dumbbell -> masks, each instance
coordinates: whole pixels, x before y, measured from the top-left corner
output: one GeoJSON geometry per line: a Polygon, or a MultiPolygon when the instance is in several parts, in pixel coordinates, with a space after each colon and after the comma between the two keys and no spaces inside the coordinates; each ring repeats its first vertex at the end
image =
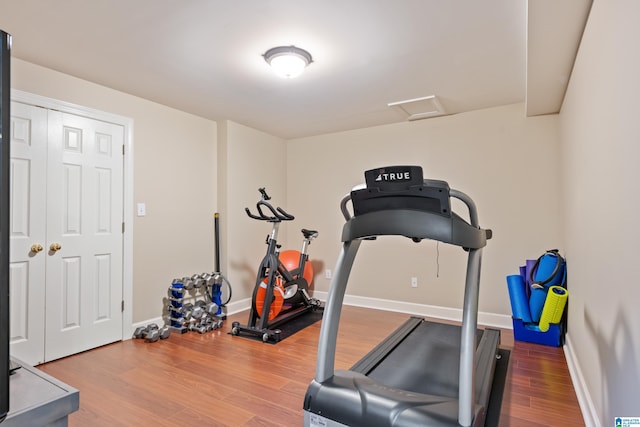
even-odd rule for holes
{"type": "Polygon", "coordinates": [[[154,342],[158,341],[160,337],[159,330],[157,329],[151,329],[146,333],[145,337],[145,341],[148,342],[154,342]]]}
{"type": "Polygon", "coordinates": [[[207,324],[207,329],[208,331],[212,331],[218,328],[217,323],[211,318],[209,318],[207,324]]]}
{"type": "Polygon", "coordinates": [[[183,313],[185,317],[189,317],[191,316],[191,312],[193,308],[193,304],[191,303],[184,303],[182,309],[183,309],[183,313]]]}
{"type": "Polygon", "coordinates": [[[215,282],[214,276],[208,273],[206,274],[205,283],[205,287],[212,287],[215,282]]]}
{"type": "Polygon", "coordinates": [[[204,308],[200,305],[195,305],[191,311],[191,317],[198,320],[205,316],[206,312],[204,308]]]}
{"type": "Polygon", "coordinates": [[[203,273],[199,276],[204,280],[204,285],[208,287],[209,287],[215,284],[215,276],[209,273],[203,273]]]}
{"type": "Polygon", "coordinates": [[[211,330],[210,324],[208,318],[204,318],[199,324],[196,330],[198,333],[203,334],[211,330]]]}
{"type": "Polygon", "coordinates": [[[146,338],[150,331],[159,329],[158,325],[154,323],[152,323],[144,327],[139,327],[135,329],[134,334],[134,338],[146,338]]]}
{"type": "Polygon", "coordinates": [[[172,323],[172,326],[174,322],[178,324],[179,325],[183,325],[185,324],[185,320],[184,317],[177,318],[175,317],[169,317],[169,319],[172,323]]]}
{"type": "Polygon", "coordinates": [[[159,329],[159,338],[163,340],[166,339],[168,339],[171,333],[171,331],[169,327],[165,326],[159,329]]]}
{"type": "Polygon", "coordinates": [[[212,279],[213,281],[212,285],[219,285],[223,283],[224,277],[221,273],[216,273],[213,273],[212,279]]]}
{"type": "Polygon", "coordinates": [[[200,322],[194,319],[193,318],[188,327],[188,329],[191,331],[198,331],[201,325],[200,322]]]}
{"type": "Polygon", "coordinates": [[[211,330],[215,330],[221,328],[222,326],[222,320],[214,318],[210,318],[210,324],[211,330]]]}
{"type": "Polygon", "coordinates": [[[161,339],[168,339],[170,335],[170,330],[167,326],[163,326],[163,327],[158,329],[156,324],[156,328],[153,328],[146,334],[145,339],[146,342],[155,342],[161,339]]]}
{"type": "Polygon", "coordinates": [[[201,287],[205,282],[198,274],[194,274],[191,278],[191,279],[193,282],[193,287],[197,289],[201,287]]]}
{"type": "Polygon", "coordinates": [[[185,291],[183,281],[183,279],[173,279],[171,286],[169,287],[170,295],[175,298],[179,298],[182,297],[185,291]]]}
{"type": "Polygon", "coordinates": [[[133,338],[140,339],[138,338],[143,338],[146,333],[146,327],[142,326],[136,328],[133,334],[133,338]]]}
{"type": "Polygon", "coordinates": [[[217,313],[219,308],[217,304],[213,302],[207,303],[204,307],[205,312],[212,316],[215,316],[217,313]]]}
{"type": "Polygon", "coordinates": [[[182,280],[183,285],[186,290],[190,290],[193,289],[194,285],[194,281],[192,278],[188,277],[184,277],[182,280]]]}
{"type": "Polygon", "coordinates": [[[167,304],[167,309],[173,312],[178,313],[183,313],[185,309],[184,306],[179,307],[169,304],[168,306],[167,304]]]}

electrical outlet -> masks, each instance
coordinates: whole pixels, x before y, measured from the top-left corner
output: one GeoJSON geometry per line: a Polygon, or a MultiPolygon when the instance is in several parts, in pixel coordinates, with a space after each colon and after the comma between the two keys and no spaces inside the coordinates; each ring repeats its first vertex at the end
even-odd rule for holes
{"type": "Polygon", "coordinates": [[[142,217],[146,215],[146,207],[145,203],[137,203],[137,215],[138,217],[142,217]]]}
{"type": "Polygon", "coordinates": [[[411,277],[411,287],[416,288],[418,287],[418,278],[416,277],[411,277]]]}
{"type": "Polygon", "coordinates": [[[331,279],[332,277],[332,270],[330,269],[326,269],[325,272],[325,279],[331,279]]]}

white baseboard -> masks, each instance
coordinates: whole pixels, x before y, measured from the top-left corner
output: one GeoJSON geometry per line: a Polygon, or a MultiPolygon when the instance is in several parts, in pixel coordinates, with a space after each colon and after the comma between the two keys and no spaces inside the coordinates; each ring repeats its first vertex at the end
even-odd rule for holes
{"type": "MultiPolygon", "coordinates": [[[[343,304],[348,305],[410,314],[454,321],[462,321],[462,310],[458,309],[429,305],[359,296],[351,295],[345,295],[343,304]]],[[[478,317],[478,324],[485,326],[507,329],[512,329],[513,327],[511,316],[492,313],[479,312],[478,317]]],[[[314,291],[314,297],[325,301],[327,297],[327,292],[322,292],[314,291]]]]}
{"type": "Polygon", "coordinates": [[[247,310],[251,307],[251,298],[246,298],[241,300],[232,302],[228,304],[227,305],[227,315],[230,315],[235,314],[242,311],[247,310]]]}
{"type": "MultiPolygon", "coordinates": [[[[462,321],[462,310],[444,307],[398,301],[351,295],[345,295],[344,304],[354,306],[404,313],[414,315],[454,321],[462,321]]],[[[512,322],[510,316],[492,313],[479,312],[478,317],[478,324],[485,326],[507,329],[512,329],[512,322]]],[[[251,298],[247,298],[236,301],[227,304],[227,315],[231,315],[249,309],[251,305],[251,298]]],[[[151,323],[161,325],[165,322],[162,317],[157,317],[133,324],[129,336],[124,339],[130,338],[137,326],[145,326],[151,323]]],[[[325,302],[327,297],[327,292],[317,291],[313,291],[313,297],[325,302]]]]}
{"type": "Polygon", "coordinates": [[[599,419],[598,414],[588,389],[574,351],[569,333],[568,332],[565,336],[564,352],[570,374],[585,423],[586,427],[601,427],[602,425],[599,419]]]}

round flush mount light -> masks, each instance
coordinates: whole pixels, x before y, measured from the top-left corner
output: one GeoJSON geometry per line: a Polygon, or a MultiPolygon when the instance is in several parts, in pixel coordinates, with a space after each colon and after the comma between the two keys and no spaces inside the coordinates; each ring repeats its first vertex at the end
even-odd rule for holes
{"type": "Polygon", "coordinates": [[[305,50],[294,46],[279,46],[267,50],[263,55],[265,60],[273,69],[276,74],[285,78],[297,78],[312,61],[313,63],[311,54],[305,50]]]}

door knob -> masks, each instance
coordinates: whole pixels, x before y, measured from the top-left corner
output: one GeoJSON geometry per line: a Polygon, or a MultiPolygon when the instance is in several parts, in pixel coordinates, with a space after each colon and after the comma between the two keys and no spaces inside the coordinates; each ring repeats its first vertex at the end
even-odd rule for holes
{"type": "Polygon", "coordinates": [[[55,252],[61,249],[61,245],[58,243],[52,243],[49,249],[53,252],[55,252]]]}
{"type": "Polygon", "coordinates": [[[31,247],[31,252],[36,253],[38,253],[42,251],[43,249],[42,245],[38,244],[33,244],[31,247]]]}

